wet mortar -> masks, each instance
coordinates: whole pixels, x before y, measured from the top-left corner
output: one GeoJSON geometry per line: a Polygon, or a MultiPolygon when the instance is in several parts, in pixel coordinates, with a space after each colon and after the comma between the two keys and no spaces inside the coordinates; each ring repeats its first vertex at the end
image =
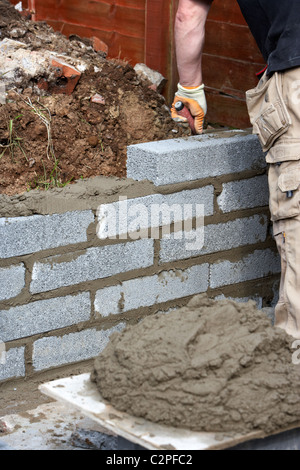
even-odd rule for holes
{"type": "Polygon", "coordinates": [[[137,325],[127,327],[123,332],[112,335],[110,343],[95,361],[92,381],[96,383],[100,394],[117,409],[159,424],[189,429],[195,431],[244,433],[256,430],[270,433],[300,424],[300,368],[292,363],[292,344],[294,339],[278,328],[273,327],[266,315],[257,309],[253,301],[243,304],[229,300],[215,301],[204,295],[193,297],[187,306],[167,315],[155,315],[145,319],[137,325]]]}

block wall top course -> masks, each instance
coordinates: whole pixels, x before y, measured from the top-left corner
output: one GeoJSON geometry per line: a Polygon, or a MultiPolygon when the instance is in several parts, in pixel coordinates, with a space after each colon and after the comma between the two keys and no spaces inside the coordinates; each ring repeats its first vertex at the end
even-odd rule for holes
{"type": "Polygon", "coordinates": [[[175,139],[134,145],[128,147],[127,166],[127,176],[138,181],[148,179],[158,186],[198,180],[206,178],[238,173],[249,170],[261,170],[266,168],[266,163],[257,137],[241,131],[215,134],[206,134],[185,139],[175,139]]]}
{"type": "Polygon", "coordinates": [[[249,170],[253,172],[257,170],[261,172],[267,167],[257,137],[245,131],[231,131],[209,133],[184,139],[176,139],[132,145],[128,147],[127,172],[127,178],[122,178],[98,176],[84,180],[80,180],[63,188],[56,188],[46,191],[36,190],[17,195],[11,196],[0,194],[0,217],[19,217],[34,215],[43,215],[60,214],[68,212],[89,210],[96,211],[100,204],[106,204],[118,201],[119,197],[125,196],[129,199],[159,193],[159,186],[173,185],[178,183],[182,184],[217,176],[234,174],[249,170]]]}

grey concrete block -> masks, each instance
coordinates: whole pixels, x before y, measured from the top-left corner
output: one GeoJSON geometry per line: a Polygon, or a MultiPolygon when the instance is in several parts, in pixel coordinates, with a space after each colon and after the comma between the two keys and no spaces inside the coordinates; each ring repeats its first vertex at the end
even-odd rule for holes
{"type": "Polygon", "coordinates": [[[136,240],[138,241],[106,246],[89,248],[83,253],[72,253],[73,260],[63,261],[65,257],[57,256],[47,258],[40,262],[35,263],[33,269],[30,290],[33,293],[48,291],[62,287],[108,277],[116,274],[130,271],[135,269],[144,268],[152,265],[154,260],[154,247],[153,240],[136,240]]]}
{"type": "Polygon", "coordinates": [[[6,268],[0,268],[0,300],[4,300],[12,298],[16,296],[21,292],[25,285],[25,268],[23,263],[18,265],[14,265],[6,268]]]}
{"type": "Polygon", "coordinates": [[[48,249],[87,241],[87,229],[94,220],[94,216],[92,211],[75,211],[62,214],[46,215],[37,215],[24,217],[8,218],[0,218],[0,236],[1,240],[0,251],[0,258],[8,258],[41,251],[48,249]]]}
{"type": "Polygon", "coordinates": [[[86,292],[73,296],[69,296],[50,299],[42,300],[0,311],[0,338],[5,342],[17,339],[31,336],[37,334],[50,331],[72,325],[89,320],[91,312],[90,294],[86,292]]]}
{"type": "Polygon", "coordinates": [[[0,362],[0,381],[6,380],[11,378],[20,377],[25,377],[25,347],[20,347],[18,348],[13,348],[8,350],[5,354],[5,360],[0,362]]]}
{"type": "Polygon", "coordinates": [[[274,325],[275,321],[275,311],[274,307],[265,307],[261,309],[263,313],[267,314],[266,315],[270,320],[272,325],[274,325]]]}
{"type": "Polygon", "coordinates": [[[248,179],[230,182],[223,184],[223,190],[217,200],[220,208],[224,213],[229,213],[229,212],[243,209],[267,206],[269,201],[268,179],[266,175],[263,175],[248,179]]]}
{"type": "Polygon", "coordinates": [[[138,181],[147,179],[151,181],[157,186],[218,176],[237,173],[247,170],[255,170],[265,168],[266,164],[257,136],[241,134],[232,136],[232,132],[228,132],[229,137],[219,138],[217,134],[208,134],[201,136],[197,136],[186,139],[175,139],[134,145],[128,147],[127,158],[127,176],[138,181]]]}
{"type": "Polygon", "coordinates": [[[165,237],[161,240],[159,260],[159,264],[181,259],[186,259],[192,256],[198,256],[210,253],[228,250],[242,246],[254,244],[266,241],[268,226],[268,220],[266,216],[262,215],[255,215],[255,216],[233,220],[225,223],[213,224],[197,228],[188,232],[180,232],[171,234],[170,238],[165,237]]]}
{"type": "Polygon", "coordinates": [[[250,301],[254,301],[256,303],[257,309],[261,309],[262,307],[263,298],[259,296],[246,297],[240,298],[227,297],[223,294],[217,296],[213,299],[218,300],[223,300],[227,299],[232,300],[238,303],[246,303],[250,301]]]}
{"type": "Polygon", "coordinates": [[[128,199],[113,203],[101,205],[97,211],[98,221],[97,234],[100,239],[111,238],[133,232],[137,232],[153,227],[168,226],[174,222],[181,222],[199,216],[199,212],[205,216],[213,215],[214,209],[214,190],[213,186],[209,185],[204,187],[191,190],[187,190],[166,195],[156,194],[132,199],[128,199]]]}
{"type": "Polygon", "coordinates": [[[264,250],[257,250],[236,262],[232,262],[228,260],[218,262],[210,266],[210,287],[215,288],[227,285],[234,284],[254,279],[262,278],[272,274],[280,273],[281,267],[279,254],[274,252],[270,249],[264,250]]]}
{"type": "Polygon", "coordinates": [[[159,275],[150,276],[126,281],[119,285],[106,288],[97,291],[95,301],[95,310],[102,316],[107,316],[111,314],[119,314],[130,310],[154,305],[160,303],[204,292],[208,289],[208,276],[209,268],[208,264],[202,264],[183,270],[178,269],[174,270],[161,272],[159,275]]]}
{"type": "Polygon", "coordinates": [[[108,344],[110,335],[114,332],[120,331],[125,327],[125,323],[121,323],[116,326],[108,330],[101,330],[91,329],[82,331],[77,333],[73,333],[60,337],[49,337],[40,339],[34,342],[33,349],[33,368],[37,371],[70,363],[74,363],[93,358],[100,354],[108,344]]]}

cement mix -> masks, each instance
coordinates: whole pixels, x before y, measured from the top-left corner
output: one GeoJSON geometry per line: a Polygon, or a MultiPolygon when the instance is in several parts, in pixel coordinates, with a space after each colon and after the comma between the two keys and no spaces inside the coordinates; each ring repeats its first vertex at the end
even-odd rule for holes
{"type": "Polygon", "coordinates": [[[255,430],[261,430],[268,434],[300,424],[300,366],[293,364],[291,347],[294,339],[278,328],[274,328],[264,313],[258,311],[253,301],[243,304],[229,300],[215,301],[204,295],[193,297],[188,305],[167,315],[156,315],[148,317],[135,326],[129,326],[123,332],[113,334],[107,347],[95,361],[92,381],[96,383],[102,396],[118,409],[160,424],[189,429],[195,431],[244,433],[255,430]]]}
{"type": "Polygon", "coordinates": [[[142,196],[155,193],[155,189],[152,183],[146,181],[138,182],[131,179],[123,178],[99,176],[77,181],[73,184],[62,188],[54,188],[47,191],[33,190],[22,194],[9,196],[5,194],[0,194],[0,217],[13,217],[28,216],[37,214],[42,215],[48,215],[80,210],[97,210],[99,205],[116,201],[119,197],[124,196],[131,198],[142,196]]]}

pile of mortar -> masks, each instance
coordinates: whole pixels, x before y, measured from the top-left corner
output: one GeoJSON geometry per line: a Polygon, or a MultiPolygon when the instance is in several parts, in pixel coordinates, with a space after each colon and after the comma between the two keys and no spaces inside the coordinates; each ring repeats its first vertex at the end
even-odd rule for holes
{"type": "Polygon", "coordinates": [[[273,327],[264,312],[258,311],[253,301],[243,304],[229,300],[215,301],[201,295],[193,298],[187,306],[167,315],[156,315],[148,317],[136,325],[127,327],[123,332],[112,335],[110,343],[95,361],[95,367],[90,379],[96,383],[101,396],[117,409],[159,424],[198,431],[247,433],[256,430],[270,433],[300,425],[300,366],[292,363],[292,344],[294,339],[278,328],[273,327]]]}

